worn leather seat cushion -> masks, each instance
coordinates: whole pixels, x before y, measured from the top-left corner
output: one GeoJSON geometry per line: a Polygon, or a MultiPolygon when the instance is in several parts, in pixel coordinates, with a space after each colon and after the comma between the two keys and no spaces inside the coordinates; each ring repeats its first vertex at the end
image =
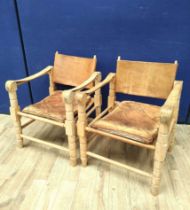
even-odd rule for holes
{"type": "Polygon", "coordinates": [[[137,102],[129,101],[123,101],[112,111],[106,115],[106,116],[92,124],[92,127],[104,131],[124,137],[137,141],[150,144],[154,140],[158,133],[159,121],[160,111],[160,107],[158,106],[141,103],[137,102]]]}
{"type": "MultiPolygon", "coordinates": [[[[38,116],[50,119],[61,122],[64,122],[65,120],[66,113],[65,112],[65,104],[64,100],[62,96],[62,91],[56,91],[55,93],[34,104],[28,106],[23,109],[23,112],[38,116]]],[[[74,113],[78,112],[77,111],[77,104],[75,100],[74,102],[74,113]]]]}

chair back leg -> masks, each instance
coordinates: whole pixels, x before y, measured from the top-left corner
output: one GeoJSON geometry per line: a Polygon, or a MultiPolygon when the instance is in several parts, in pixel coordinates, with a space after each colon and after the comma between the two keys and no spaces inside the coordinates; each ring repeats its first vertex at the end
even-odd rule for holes
{"type": "MultiPolygon", "coordinates": [[[[95,91],[94,101],[96,109],[96,116],[98,116],[101,112],[102,99],[101,90],[99,89],[95,91]]],[[[95,83],[96,86],[100,81],[101,83],[101,75],[100,75],[96,78],[95,83]]]]}

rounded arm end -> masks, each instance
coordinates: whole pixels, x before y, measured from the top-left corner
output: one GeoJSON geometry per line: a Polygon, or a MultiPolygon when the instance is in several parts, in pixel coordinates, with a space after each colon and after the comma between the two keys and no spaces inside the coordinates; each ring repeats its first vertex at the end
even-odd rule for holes
{"type": "Polygon", "coordinates": [[[5,86],[5,88],[8,92],[12,92],[17,90],[17,85],[16,81],[11,80],[7,80],[9,81],[6,81],[5,86]]]}
{"type": "Polygon", "coordinates": [[[63,91],[63,97],[65,102],[68,103],[72,103],[74,98],[74,92],[70,90],[65,90],[67,91],[63,91]]]}

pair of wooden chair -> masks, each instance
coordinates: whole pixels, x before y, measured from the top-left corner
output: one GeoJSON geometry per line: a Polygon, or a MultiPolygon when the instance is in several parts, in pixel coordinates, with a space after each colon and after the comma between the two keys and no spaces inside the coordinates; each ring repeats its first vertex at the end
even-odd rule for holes
{"type": "Polygon", "coordinates": [[[182,89],[182,81],[175,81],[178,63],[164,63],[142,62],[130,61],[118,59],[116,73],[111,73],[101,82],[101,72],[96,72],[96,57],[92,58],[83,58],[63,55],[56,53],[53,67],[48,67],[36,74],[21,80],[11,81],[7,81],[6,88],[8,90],[10,99],[10,111],[15,125],[18,145],[23,147],[23,138],[69,152],[71,165],[75,166],[77,162],[76,137],[78,133],[80,144],[80,153],[81,161],[83,166],[87,166],[87,157],[90,156],[98,159],[149,177],[152,179],[151,189],[152,195],[157,195],[159,191],[161,173],[161,169],[165,159],[168,150],[172,149],[174,143],[175,127],[177,121],[181,91],[182,89]],[[136,168],[123,164],[88,151],[87,138],[87,132],[91,132],[134,145],[152,150],[154,153],[153,173],[151,174],[136,168]],[[18,103],[16,91],[17,86],[30,81],[45,74],[49,74],[50,81],[49,96],[39,102],[25,108],[21,111],[18,103]],[[35,120],[38,120],[65,128],[68,139],[69,148],[67,148],[32,137],[23,134],[21,130],[35,120]],[[152,97],[166,100],[163,106],[159,106],[131,101],[116,102],[116,93],[152,97]],[[107,108],[101,111],[102,99],[101,92],[101,88],[109,83],[109,89],[108,104],[107,108]],[[59,91],[55,90],[56,83],[74,86],[71,90],[59,91]],[[25,124],[21,125],[21,117],[23,116],[32,119],[25,124]],[[89,116],[94,112],[96,113],[94,118],[89,121],[89,116]]]}

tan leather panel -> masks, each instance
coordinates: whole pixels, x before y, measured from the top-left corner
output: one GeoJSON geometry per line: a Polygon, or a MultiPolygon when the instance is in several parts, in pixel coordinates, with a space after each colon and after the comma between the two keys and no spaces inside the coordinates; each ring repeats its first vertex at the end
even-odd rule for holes
{"type": "Polygon", "coordinates": [[[137,141],[145,143],[151,143],[155,138],[157,136],[159,124],[160,108],[159,106],[152,105],[136,102],[129,101],[125,101],[120,103],[119,104],[112,112],[111,112],[101,119],[92,124],[92,127],[98,129],[114,134],[128,138],[137,141]]]}
{"type": "Polygon", "coordinates": [[[158,98],[165,99],[167,98],[173,86],[176,75],[177,68],[177,64],[171,63],[161,63],[145,62],[135,61],[119,60],[117,61],[116,84],[116,91],[118,92],[125,93],[133,95],[145,96],[158,98]]]}
{"type": "MultiPolygon", "coordinates": [[[[55,120],[60,122],[64,122],[65,118],[65,109],[64,100],[62,96],[62,91],[56,91],[54,94],[45,98],[39,102],[36,103],[28,106],[23,109],[23,112],[35,115],[46,118],[55,120]]],[[[74,110],[77,111],[77,107],[75,102],[74,110]]]]}
{"type": "Polygon", "coordinates": [[[56,83],[68,85],[73,86],[77,86],[79,85],[90,77],[91,74],[95,71],[96,65],[96,59],[94,58],[86,58],[71,56],[60,54],[56,53],[55,56],[53,74],[53,81],[56,83]]]}
{"type": "MultiPolygon", "coordinates": [[[[64,99],[62,96],[62,91],[55,91],[55,93],[49,96],[48,96],[39,102],[36,103],[28,106],[23,109],[23,112],[38,116],[54,120],[60,122],[64,122],[65,120],[66,115],[65,110],[65,104],[64,99]]],[[[77,103],[78,102],[74,101],[74,112],[76,115],[77,111],[77,103]]],[[[89,96],[87,99],[87,105],[90,101],[91,99],[89,96]]]]}

